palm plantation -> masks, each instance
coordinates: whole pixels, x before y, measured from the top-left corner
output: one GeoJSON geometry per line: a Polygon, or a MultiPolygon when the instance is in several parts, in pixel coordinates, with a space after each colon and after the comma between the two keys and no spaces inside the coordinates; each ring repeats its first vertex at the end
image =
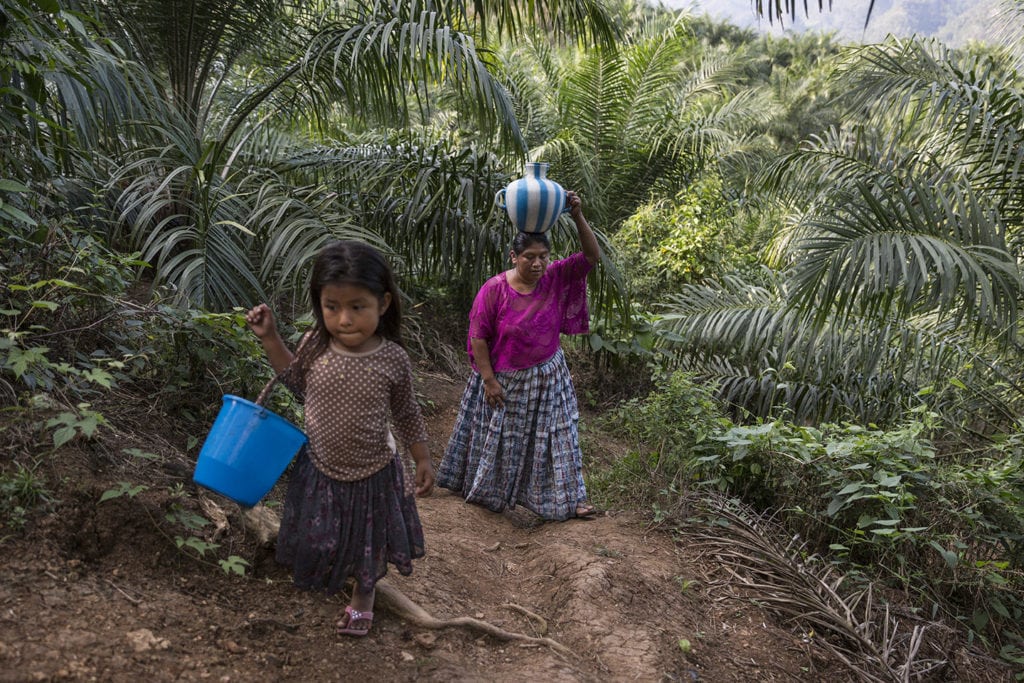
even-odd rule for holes
{"type": "MultiPolygon", "coordinates": [[[[529,158],[549,161],[553,178],[584,195],[606,259],[591,283],[595,333],[577,350],[632,395],[616,394],[604,417],[635,442],[630,457],[594,472],[594,487],[609,501],[655,511],[659,520],[683,528],[693,501],[737,500],[743,515],[773,514],[807,542],[808,562],[897,589],[1007,662],[1024,662],[1024,450],[1020,336],[1024,103],[1021,97],[1020,35],[984,48],[953,50],[926,38],[847,48],[819,36],[762,39],[690,16],[626,2],[198,2],[77,2],[0,0],[0,107],[5,143],[0,150],[0,238],[4,250],[0,393],[10,410],[30,414],[29,395],[42,390],[64,418],[46,423],[56,445],[103,435],[102,396],[135,388],[200,422],[225,383],[245,392],[261,384],[254,345],[237,330],[237,308],[265,299],[302,311],[307,263],[321,245],[338,237],[370,241],[389,254],[412,304],[464,311],[481,280],[505,263],[508,226],[492,200],[529,158]],[[238,356],[212,382],[211,361],[238,356]]],[[[934,660],[832,628],[835,651],[866,656],[876,681],[925,672],[934,660]]],[[[415,345],[438,366],[457,354],[458,338],[413,316],[415,345]]],[[[756,3],[757,12],[786,17],[796,3],[756,3]]],[[[569,223],[554,228],[555,248],[572,249],[569,223]]],[[[4,494],[21,510],[41,503],[4,494]]],[[[32,470],[12,459],[0,474],[32,470]]]]}

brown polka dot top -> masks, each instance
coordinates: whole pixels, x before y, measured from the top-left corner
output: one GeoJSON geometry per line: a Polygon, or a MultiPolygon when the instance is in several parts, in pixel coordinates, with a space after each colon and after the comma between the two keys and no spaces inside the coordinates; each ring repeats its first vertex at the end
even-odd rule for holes
{"type": "Polygon", "coordinates": [[[332,478],[344,481],[354,481],[365,478],[387,466],[394,457],[393,444],[389,445],[389,431],[406,447],[428,439],[420,409],[414,394],[411,362],[405,350],[393,342],[384,339],[382,344],[371,351],[355,354],[330,347],[314,360],[305,377],[296,361],[281,375],[281,382],[305,401],[305,431],[309,439],[310,457],[319,469],[332,478]]]}

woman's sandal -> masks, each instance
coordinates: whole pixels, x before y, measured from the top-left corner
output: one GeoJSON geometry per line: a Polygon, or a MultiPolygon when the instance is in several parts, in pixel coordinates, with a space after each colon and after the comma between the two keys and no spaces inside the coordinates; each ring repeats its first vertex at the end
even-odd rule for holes
{"type": "Polygon", "coordinates": [[[360,637],[367,635],[372,624],[373,618],[373,611],[361,611],[355,610],[350,606],[346,606],[343,619],[338,625],[338,634],[360,637]],[[368,622],[365,628],[356,628],[351,625],[360,621],[364,621],[368,622]]]}

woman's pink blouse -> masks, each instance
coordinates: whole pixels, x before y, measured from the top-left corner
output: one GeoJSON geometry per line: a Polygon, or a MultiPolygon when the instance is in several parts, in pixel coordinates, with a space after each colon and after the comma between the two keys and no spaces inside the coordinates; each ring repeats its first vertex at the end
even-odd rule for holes
{"type": "Polygon", "coordinates": [[[558,351],[561,334],[580,334],[589,332],[589,317],[586,293],[586,277],[592,266],[581,252],[563,259],[552,262],[531,293],[523,294],[515,291],[508,283],[505,271],[492,277],[479,290],[471,310],[467,344],[470,358],[476,368],[470,341],[476,338],[487,340],[492,367],[495,372],[505,372],[529,368],[548,360],[558,351]]]}

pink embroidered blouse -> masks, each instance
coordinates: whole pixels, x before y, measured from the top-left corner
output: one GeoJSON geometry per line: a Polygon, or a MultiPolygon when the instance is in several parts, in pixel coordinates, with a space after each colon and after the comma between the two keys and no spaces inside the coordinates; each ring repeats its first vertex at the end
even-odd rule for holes
{"type": "Polygon", "coordinates": [[[533,367],[551,358],[559,348],[561,334],[580,334],[589,332],[589,316],[586,293],[586,277],[592,266],[581,252],[550,264],[532,292],[525,294],[519,293],[509,285],[505,272],[491,277],[478,292],[471,310],[467,345],[471,362],[476,367],[470,341],[475,338],[487,340],[492,367],[495,372],[506,372],[533,367]]]}

